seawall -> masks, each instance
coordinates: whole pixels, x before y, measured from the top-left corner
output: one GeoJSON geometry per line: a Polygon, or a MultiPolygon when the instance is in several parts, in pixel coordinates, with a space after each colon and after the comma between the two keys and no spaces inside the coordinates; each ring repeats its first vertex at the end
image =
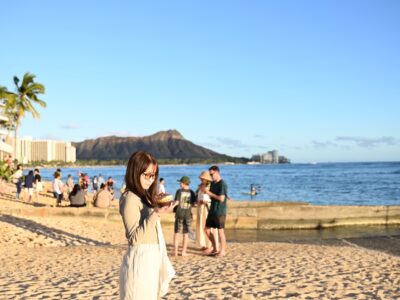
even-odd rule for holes
{"type": "MultiPolygon", "coordinates": [[[[229,202],[226,228],[233,229],[263,229],[267,230],[284,229],[318,229],[339,226],[374,225],[400,225],[400,206],[318,206],[300,202],[238,202],[229,202]]],[[[48,207],[27,207],[7,209],[0,209],[0,214],[27,216],[38,216],[42,217],[53,216],[65,216],[91,218],[97,218],[108,221],[122,221],[117,208],[107,209],[90,208],[48,207]]],[[[163,216],[162,223],[165,225],[172,225],[174,221],[174,215],[173,213],[163,216]]],[[[196,208],[192,209],[194,220],[196,217],[196,208]]]]}

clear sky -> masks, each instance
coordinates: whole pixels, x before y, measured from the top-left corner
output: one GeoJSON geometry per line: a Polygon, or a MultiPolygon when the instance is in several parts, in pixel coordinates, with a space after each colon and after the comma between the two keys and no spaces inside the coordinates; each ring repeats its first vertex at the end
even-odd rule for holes
{"type": "Polygon", "coordinates": [[[294,162],[375,161],[400,161],[400,0],[273,1],[101,1],[97,0],[35,1],[2,1],[0,24],[0,84],[13,91],[13,75],[22,77],[25,72],[32,72],[46,88],[46,94],[41,97],[49,106],[40,110],[41,120],[34,120],[30,117],[23,118],[20,136],[78,141],[111,135],[126,136],[146,136],[161,130],[176,129],[187,139],[197,144],[228,155],[249,157],[254,154],[276,149],[294,162]]]}

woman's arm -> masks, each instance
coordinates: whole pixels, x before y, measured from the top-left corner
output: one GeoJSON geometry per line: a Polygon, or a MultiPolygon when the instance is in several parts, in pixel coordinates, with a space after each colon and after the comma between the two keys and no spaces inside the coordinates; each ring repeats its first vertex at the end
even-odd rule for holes
{"type": "Polygon", "coordinates": [[[131,195],[133,194],[128,194],[126,198],[123,201],[121,209],[121,213],[126,231],[126,236],[128,240],[129,244],[133,244],[140,243],[144,240],[149,230],[152,230],[156,225],[156,221],[160,218],[158,213],[154,211],[140,224],[141,215],[140,206],[140,199],[136,196],[131,195]]]}
{"type": "Polygon", "coordinates": [[[218,201],[222,202],[224,201],[226,196],[224,194],[222,195],[217,195],[211,192],[212,191],[207,191],[206,189],[206,194],[207,194],[212,198],[218,201]]]}

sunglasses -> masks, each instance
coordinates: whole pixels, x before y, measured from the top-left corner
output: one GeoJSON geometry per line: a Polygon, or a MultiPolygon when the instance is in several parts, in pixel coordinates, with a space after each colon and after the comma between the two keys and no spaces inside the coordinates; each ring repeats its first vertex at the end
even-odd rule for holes
{"type": "Polygon", "coordinates": [[[154,173],[147,173],[143,172],[142,174],[146,180],[154,180],[156,176],[154,173]]]}

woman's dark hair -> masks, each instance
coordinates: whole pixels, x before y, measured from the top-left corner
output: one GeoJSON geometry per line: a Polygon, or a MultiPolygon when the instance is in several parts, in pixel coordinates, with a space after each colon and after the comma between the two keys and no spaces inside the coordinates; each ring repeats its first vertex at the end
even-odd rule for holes
{"type": "Polygon", "coordinates": [[[100,189],[104,189],[106,186],[106,184],[102,183],[101,182],[100,189]]]}
{"type": "Polygon", "coordinates": [[[70,197],[71,195],[74,196],[78,193],[77,192],[81,190],[82,188],[79,184],[75,184],[72,191],[71,190],[70,197]]]}
{"type": "Polygon", "coordinates": [[[155,158],[150,154],[144,151],[138,151],[133,153],[128,161],[126,173],[125,175],[126,189],[132,192],[141,198],[145,198],[152,207],[156,206],[157,182],[158,178],[159,168],[158,164],[155,158]],[[142,173],[146,171],[152,163],[155,167],[155,176],[153,182],[148,190],[144,190],[141,185],[140,180],[142,173]]]}

